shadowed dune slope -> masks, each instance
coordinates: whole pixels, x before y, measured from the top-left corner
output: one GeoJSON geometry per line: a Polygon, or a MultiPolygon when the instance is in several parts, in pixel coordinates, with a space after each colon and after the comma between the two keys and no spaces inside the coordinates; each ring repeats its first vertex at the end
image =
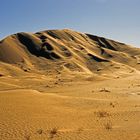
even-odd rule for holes
{"type": "Polygon", "coordinates": [[[117,73],[118,72],[124,70],[128,72],[134,71],[138,71],[140,68],[140,49],[132,47],[128,45],[111,40],[89,34],[85,34],[70,30],[65,29],[63,30],[48,30],[35,33],[19,33],[9,36],[0,42],[0,61],[5,63],[14,64],[14,66],[21,68],[26,67],[24,68],[34,69],[35,71],[40,70],[44,71],[48,70],[52,68],[60,72],[82,73],[89,74],[96,74],[109,73],[113,71],[117,73]]]}

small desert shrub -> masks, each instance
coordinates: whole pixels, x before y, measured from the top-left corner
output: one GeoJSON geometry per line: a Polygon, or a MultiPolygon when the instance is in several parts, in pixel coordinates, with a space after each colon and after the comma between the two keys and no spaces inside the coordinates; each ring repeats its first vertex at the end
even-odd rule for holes
{"type": "Polygon", "coordinates": [[[37,130],[37,134],[41,134],[39,135],[43,134],[43,130],[42,129],[38,129],[40,130],[37,130]]]}
{"type": "Polygon", "coordinates": [[[50,131],[50,138],[54,138],[55,134],[56,136],[58,132],[58,128],[52,128],[50,131]]]}
{"type": "Polygon", "coordinates": [[[111,106],[114,108],[115,106],[115,104],[111,102],[110,105],[111,106]]]}
{"type": "Polygon", "coordinates": [[[110,91],[104,88],[99,91],[101,92],[110,92],[110,91]]]}
{"type": "Polygon", "coordinates": [[[105,111],[99,111],[95,113],[97,114],[97,116],[101,118],[103,117],[107,117],[111,115],[107,112],[105,111]]]}
{"type": "Polygon", "coordinates": [[[112,128],[112,123],[110,122],[106,122],[108,123],[104,124],[105,129],[107,130],[111,130],[112,128]]]}

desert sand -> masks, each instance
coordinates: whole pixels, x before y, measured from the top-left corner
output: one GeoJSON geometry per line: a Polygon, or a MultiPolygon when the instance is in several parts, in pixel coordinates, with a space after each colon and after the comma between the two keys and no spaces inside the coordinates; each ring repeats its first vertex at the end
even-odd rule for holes
{"type": "Polygon", "coordinates": [[[83,140],[140,140],[140,57],[140,49],[129,45],[101,37],[88,34],[85,34],[70,30],[66,29],[62,30],[48,30],[35,33],[20,33],[14,34],[0,41],[0,140],[83,140]]]}

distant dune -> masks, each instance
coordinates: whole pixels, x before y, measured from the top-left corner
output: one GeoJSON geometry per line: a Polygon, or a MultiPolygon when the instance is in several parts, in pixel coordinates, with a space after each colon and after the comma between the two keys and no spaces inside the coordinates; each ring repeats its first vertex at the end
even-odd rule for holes
{"type": "Polygon", "coordinates": [[[140,57],[140,49],[132,47],[128,45],[111,40],[89,34],[85,34],[70,30],[66,29],[62,30],[51,30],[43,31],[35,33],[19,33],[9,36],[0,42],[0,61],[5,62],[10,64],[14,64],[15,67],[19,67],[25,70],[33,70],[38,71],[39,69],[44,70],[50,70],[52,69],[59,72],[79,73],[92,74],[97,74],[107,73],[112,75],[112,71],[118,73],[123,70],[127,72],[132,70],[136,71],[140,69],[139,61],[140,57]]]}

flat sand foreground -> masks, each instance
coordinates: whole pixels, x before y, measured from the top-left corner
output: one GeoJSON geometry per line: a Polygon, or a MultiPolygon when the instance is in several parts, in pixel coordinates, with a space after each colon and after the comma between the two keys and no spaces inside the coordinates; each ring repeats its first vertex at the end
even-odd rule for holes
{"type": "MultiPolygon", "coordinates": [[[[22,89],[8,85],[4,84],[1,87],[0,94],[0,140],[47,140],[51,139],[58,140],[127,140],[140,140],[140,85],[139,83],[140,77],[137,73],[137,75],[130,76],[118,79],[107,80],[99,81],[90,81],[64,82],[55,86],[52,88],[48,87],[44,88],[34,86],[34,83],[30,83],[30,88],[26,88],[22,89]]],[[[18,83],[25,85],[25,80],[20,80],[15,79],[18,87],[18,83]]],[[[1,85],[2,85],[2,81],[6,81],[6,79],[1,79],[1,85]]]]}

